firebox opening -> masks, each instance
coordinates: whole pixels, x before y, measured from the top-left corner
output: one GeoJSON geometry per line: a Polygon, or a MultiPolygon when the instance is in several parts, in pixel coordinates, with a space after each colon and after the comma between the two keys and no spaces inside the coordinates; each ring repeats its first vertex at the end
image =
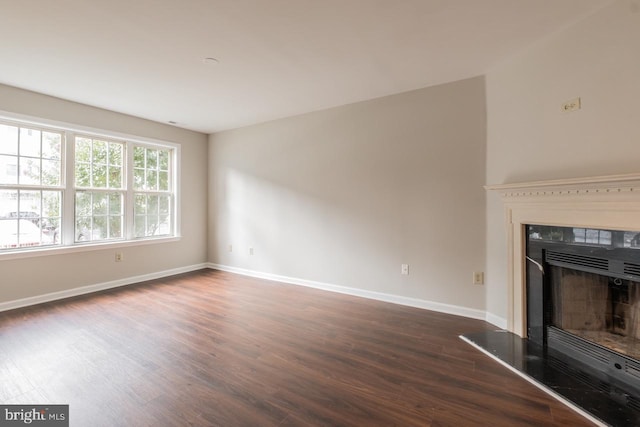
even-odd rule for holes
{"type": "Polygon", "coordinates": [[[570,333],[619,353],[640,360],[640,283],[633,281],[557,266],[551,266],[550,271],[551,302],[551,325],[570,333]]]}
{"type": "Polygon", "coordinates": [[[527,226],[526,269],[527,338],[532,342],[542,346],[551,356],[563,358],[567,366],[590,372],[609,386],[619,387],[640,403],[640,245],[640,234],[636,231],[596,230],[537,225],[527,226]]]}

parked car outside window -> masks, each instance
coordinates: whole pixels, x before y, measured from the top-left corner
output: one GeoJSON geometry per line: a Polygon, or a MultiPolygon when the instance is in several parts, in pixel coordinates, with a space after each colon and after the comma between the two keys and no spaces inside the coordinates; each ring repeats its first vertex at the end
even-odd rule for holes
{"type": "Polygon", "coordinates": [[[45,245],[53,242],[53,237],[43,233],[39,227],[29,220],[23,219],[0,219],[0,249],[17,248],[24,247],[45,245]]]}

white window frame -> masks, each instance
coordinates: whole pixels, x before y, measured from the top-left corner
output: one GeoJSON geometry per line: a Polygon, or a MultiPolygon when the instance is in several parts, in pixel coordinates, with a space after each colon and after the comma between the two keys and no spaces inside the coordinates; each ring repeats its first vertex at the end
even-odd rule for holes
{"type": "Polygon", "coordinates": [[[181,173],[181,159],[180,144],[176,143],[74,124],[34,117],[0,110],[0,120],[22,126],[55,130],[63,132],[63,141],[61,165],[63,171],[61,188],[62,192],[61,221],[62,227],[61,244],[53,246],[39,246],[14,249],[0,250],[0,261],[5,260],[99,250],[123,248],[125,247],[173,242],[181,239],[180,221],[181,215],[180,179],[181,173]],[[125,172],[125,190],[124,237],[119,239],[84,242],[75,242],[75,139],[75,135],[124,142],[126,146],[125,172]],[[133,222],[133,171],[132,154],[134,145],[141,145],[172,150],[171,163],[171,191],[173,196],[172,227],[172,236],[154,236],[134,239],[133,222]]]}

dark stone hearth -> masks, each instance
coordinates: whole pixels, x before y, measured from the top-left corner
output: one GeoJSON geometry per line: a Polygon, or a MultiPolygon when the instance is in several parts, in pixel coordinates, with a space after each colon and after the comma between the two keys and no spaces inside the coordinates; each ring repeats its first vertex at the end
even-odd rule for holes
{"type": "Polygon", "coordinates": [[[608,425],[624,427],[640,425],[640,399],[618,387],[614,378],[603,378],[601,374],[595,376],[589,367],[566,356],[562,353],[542,346],[528,339],[524,339],[506,331],[499,330],[462,335],[464,339],[474,344],[527,376],[550,391],[555,393],[591,414],[597,419],[608,425]]]}

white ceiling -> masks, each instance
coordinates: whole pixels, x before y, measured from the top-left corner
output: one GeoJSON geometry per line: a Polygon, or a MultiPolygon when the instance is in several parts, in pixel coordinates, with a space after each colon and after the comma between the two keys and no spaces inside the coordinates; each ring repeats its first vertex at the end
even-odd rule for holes
{"type": "Polygon", "coordinates": [[[175,121],[179,127],[210,133],[484,74],[490,66],[546,35],[584,17],[611,0],[55,0],[0,0],[0,83],[10,85],[161,122],[175,121]],[[220,63],[209,67],[202,62],[204,57],[216,57],[220,63]]]}

